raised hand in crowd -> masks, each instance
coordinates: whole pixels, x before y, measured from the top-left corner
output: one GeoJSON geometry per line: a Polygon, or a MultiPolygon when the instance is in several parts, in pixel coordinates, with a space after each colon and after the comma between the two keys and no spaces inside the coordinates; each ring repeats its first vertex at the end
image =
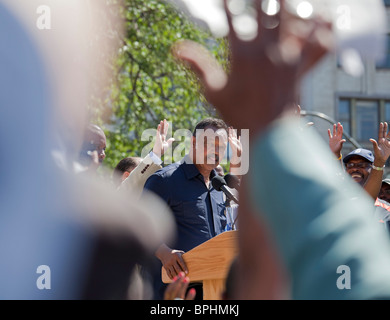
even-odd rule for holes
{"type": "Polygon", "coordinates": [[[342,149],[343,145],[346,141],[343,137],[343,127],[342,125],[339,121],[337,124],[333,124],[333,132],[332,134],[331,129],[328,129],[329,142],[329,146],[331,151],[336,157],[337,159],[341,161],[342,159],[342,149]]]}
{"type": "Polygon", "coordinates": [[[375,158],[374,165],[378,167],[383,167],[388,159],[390,155],[390,136],[389,127],[387,122],[381,122],[379,125],[378,140],[373,139],[369,139],[372,144],[375,158]]]}
{"type": "MultiPolygon", "coordinates": [[[[365,152],[370,152],[369,150],[363,149],[359,150],[359,149],[354,150],[343,159],[344,164],[348,165],[352,158],[358,157],[364,162],[369,162],[365,168],[352,167],[351,169],[346,169],[347,173],[353,176],[355,173],[361,177],[357,180],[370,196],[373,200],[377,199],[382,183],[383,171],[385,164],[390,155],[390,134],[388,131],[388,124],[385,122],[379,124],[378,137],[378,142],[374,139],[370,139],[373,145],[374,158],[368,160],[359,156],[363,150],[365,152]]],[[[342,154],[341,150],[345,141],[342,137],[343,131],[343,127],[340,123],[333,125],[333,135],[330,129],[328,129],[329,141],[329,146],[333,154],[340,160],[342,159],[342,154]]]]}
{"type": "Polygon", "coordinates": [[[230,171],[234,170],[233,168],[241,167],[240,166],[242,153],[242,149],[241,136],[237,136],[237,130],[232,127],[228,127],[228,139],[230,147],[232,152],[230,160],[230,171]]]}
{"type": "Polygon", "coordinates": [[[165,119],[160,121],[157,128],[156,137],[155,143],[153,148],[153,152],[160,158],[165,152],[172,144],[175,139],[172,137],[168,139],[167,140],[167,136],[169,125],[168,121],[165,119]]]}
{"type": "Polygon", "coordinates": [[[162,163],[161,158],[167,149],[173,144],[174,138],[167,139],[167,136],[169,125],[168,121],[165,119],[161,120],[157,127],[156,133],[155,140],[152,152],[151,152],[141,160],[139,164],[128,174],[126,179],[121,184],[120,188],[128,190],[134,195],[139,196],[141,195],[145,182],[153,173],[162,168],[160,163],[162,163]]]}
{"type": "Polygon", "coordinates": [[[373,146],[374,157],[374,161],[372,165],[372,169],[370,173],[364,188],[374,200],[378,197],[382,183],[383,175],[385,164],[388,159],[390,155],[390,133],[388,130],[388,122],[381,122],[379,125],[378,136],[378,140],[369,139],[373,146]]]}

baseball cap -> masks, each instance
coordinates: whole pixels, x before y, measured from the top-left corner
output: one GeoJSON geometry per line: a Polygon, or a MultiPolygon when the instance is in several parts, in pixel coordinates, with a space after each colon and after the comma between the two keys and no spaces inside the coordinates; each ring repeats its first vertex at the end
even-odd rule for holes
{"type": "Polygon", "coordinates": [[[349,153],[348,155],[344,157],[343,162],[346,163],[348,162],[351,157],[355,156],[359,156],[366,159],[367,160],[372,163],[374,162],[374,157],[373,153],[369,150],[361,148],[358,148],[349,153]]]}
{"type": "Polygon", "coordinates": [[[383,183],[390,185],[390,179],[388,178],[382,180],[382,184],[385,184],[383,183]]]}

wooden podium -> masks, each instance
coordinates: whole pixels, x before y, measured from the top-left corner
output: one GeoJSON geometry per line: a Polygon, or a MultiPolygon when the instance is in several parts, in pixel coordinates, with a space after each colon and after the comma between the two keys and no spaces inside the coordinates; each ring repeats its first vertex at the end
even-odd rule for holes
{"type": "MultiPolygon", "coordinates": [[[[237,231],[226,231],[185,253],[183,257],[189,271],[188,276],[191,282],[203,282],[203,300],[221,300],[222,294],[225,287],[225,281],[232,261],[238,253],[237,237],[238,237],[237,231]]],[[[168,276],[164,268],[162,268],[162,280],[164,283],[168,283],[172,282],[168,276]]]]}

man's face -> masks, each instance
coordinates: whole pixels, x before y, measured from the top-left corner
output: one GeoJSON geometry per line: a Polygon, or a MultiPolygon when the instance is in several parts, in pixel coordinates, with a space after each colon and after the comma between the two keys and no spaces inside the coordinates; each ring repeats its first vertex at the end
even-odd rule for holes
{"type": "Polygon", "coordinates": [[[224,156],[227,148],[227,134],[226,130],[222,129],[215,130],[214,128],[206,128],[205,130],[197,132],[196,138],[193,138],[194,150],[194,163],[210,171],[218,166],[221,160],[224,156]]]}
{"type": "Polygon", "coordinates": [[[103,131],[99,131],[95,132],[91,132],[86,139],[84,143],[83,149],[82,152],[90,156],[90,152],[97,151],[99,163],[101,164],[105,158],[106,157],[105,153],[106,145],[106,137],[103,131]]]}
{"type": "Polygon", "coordinates": [[[371,167],[372,163],[366,160],[366,159],[359,156],[355,156],[350,158],[348,162],[345,164],[347,173],[351,176],[353,180],[354,180],[362,186],[364,186],[365,183],[371,171],[371,167]]]}
{"type": "Polygon", "coordinates": [[[390,203],[390,185],[386,183],[382,183],[380,191],[378,197],[381,199],[386,201],[390,203]]]}
{"type": "Polygon", "coordinates": [[[94,140],[97,153],[98,153],[99,163],[102,163],[106,156],[105,152],[106,146],[106,138],[104,133],[102,131],[101,133],[94,135],[96,136],[95,140],[94,140]]]}

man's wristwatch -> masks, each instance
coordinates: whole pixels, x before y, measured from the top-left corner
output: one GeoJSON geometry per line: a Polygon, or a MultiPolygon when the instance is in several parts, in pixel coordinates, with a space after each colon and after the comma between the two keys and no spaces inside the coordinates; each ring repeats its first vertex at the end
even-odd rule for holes
{"type": "Polygon", "coordinates": [[[385,166],[385,165],[382,167],[378,167],[373,164],[372,165],[372,169],[380,171],[383,171],[385,166]]]}

